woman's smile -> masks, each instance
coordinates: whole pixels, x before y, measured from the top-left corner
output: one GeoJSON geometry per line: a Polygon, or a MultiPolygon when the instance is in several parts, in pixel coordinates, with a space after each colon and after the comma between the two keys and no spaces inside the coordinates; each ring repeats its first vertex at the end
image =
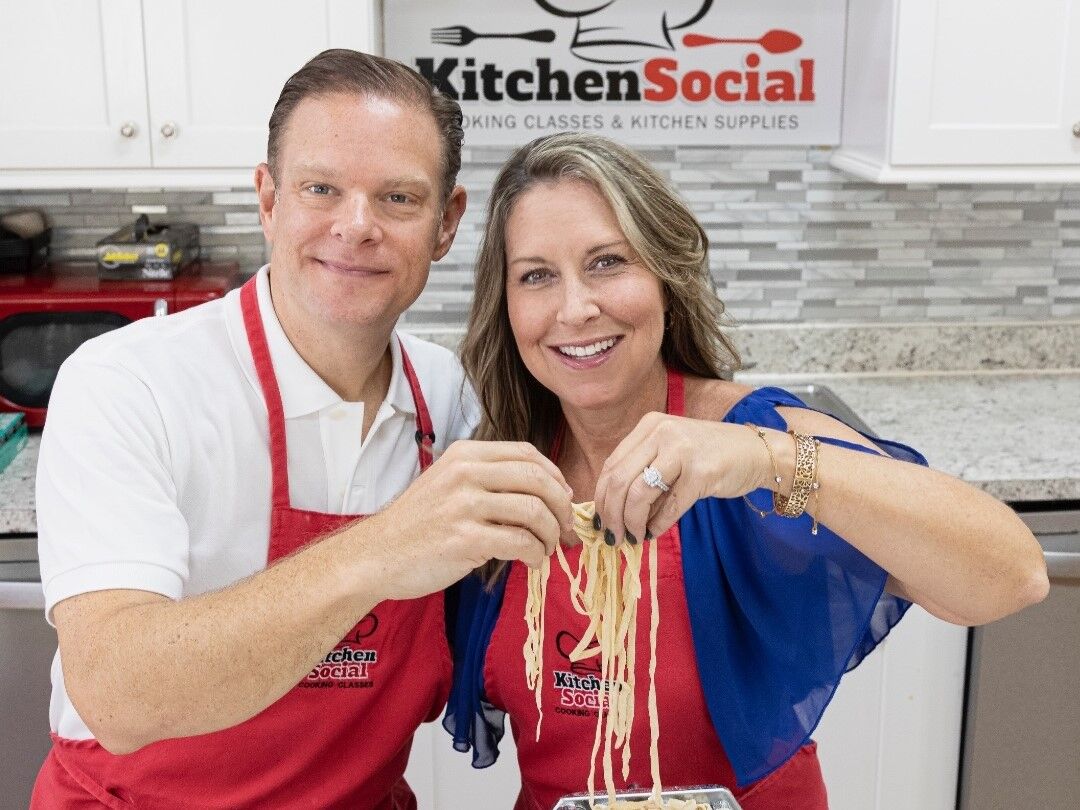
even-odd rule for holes
{"type": "Polygon", "coordinates": [[[565,343],[549,347],[568,368],[575,369],[589,369],[594,368],[604,363],[611,357],[622,338],[618,336],[573,343],[565,343]]]}

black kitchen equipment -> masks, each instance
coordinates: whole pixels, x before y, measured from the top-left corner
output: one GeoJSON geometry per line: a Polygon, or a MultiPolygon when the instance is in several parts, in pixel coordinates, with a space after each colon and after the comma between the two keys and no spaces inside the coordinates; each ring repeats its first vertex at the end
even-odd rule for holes
{"type": "Polygon", "coordinates": [[[48,254],[51,237],[51,229],[47,227],[44,214],[35,210],[10,211],[0,216],[0,273],[25,274],[42,267],[45,263],[48,254]]]}
{"type": "Polygon", "coordinates": [[[198,226],[192,223],[166,223],[152,224],[144,213],[135,222],[112,233],[97,243],[97,260],[100,278],[115,280],[171,280],[185,267],[198,258],[200,250],[198,226]]]}

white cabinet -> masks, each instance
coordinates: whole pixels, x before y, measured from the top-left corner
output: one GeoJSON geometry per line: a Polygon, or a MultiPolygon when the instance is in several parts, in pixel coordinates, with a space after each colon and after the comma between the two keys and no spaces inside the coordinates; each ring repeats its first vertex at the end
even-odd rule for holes
{"type": "Polygon", "coordinates": [[[73,2],[62,0],[28,0],[0,4],[0,168],[19,167],[83,168],[88,166],[131,167],[150,165],[151,155],[147,129],[147,104],[140,0],[97,0],[93,2],[73,2]]]}
{"type": "Polygon", "coordinates": [[[876,0],[849,2],[841,147],[834,153],[833,165],[863,177],[886,182],[1075,182],[1080,179],[1080,0],[876,0]]]}
{"type": "Polygon", "coordinates": [[[852,672],[845,675],[814,736],[817,742],[831,810],[955,810],[959,764],[968,630],[936,619],[915,605],[883,643],[852,672]]]}
{"type": "Polygon", "coordinates": [[[0,76],[4,76],[4,98],[0,110],[0,187],[250,185],[253,167],[265,158],[268,119],[284,81],[314,54],[334,46],[374,52],[379,48],[381,26],[377,0],[283,0],[274,3],[240,0],[11,0],[0,6],[0,76]]]}

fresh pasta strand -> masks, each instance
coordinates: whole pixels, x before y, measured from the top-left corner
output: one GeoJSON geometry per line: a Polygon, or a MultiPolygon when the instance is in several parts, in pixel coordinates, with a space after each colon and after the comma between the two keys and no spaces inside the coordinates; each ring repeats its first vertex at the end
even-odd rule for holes
{"type": "MultiPolygon", "coordinates": [[[[610,808],[695,808],[692,803],[662,804],[658,752],[659,724],[655,695],[656,646],[659,617],[656,543],[648,543],[651,593],[649,683],[650,766],[653,782],[652,796],[645,802],[616,802],[612,749],[621,751],[623,780],[628,779],[631,758],[630,739],[635,713],[636,645],[643,548],[639,545],[608,546],[593,525],[594,503],[573,504],[575,532],[583,542],[576,571],[572,571],[561,546],[556,549],[557,560],[570,581],[570,601],[576,611],[590,620],[585,633],[569,657],[572,662],[600,655],[600,709],[593,743],[587,788],[591,803],[595,802],[595,776],[597,757],[603,747],[603,774],[610,808]]],[[[542,682],[544,609],[550,566],[546,563],[540,570],[529,569],[525,617],[529,633],[524,647],[527,684],[535,693],[539,711],[542,682]]],[[[538,720],[536,734],[539,740],[541,716],[538,720]]]]}
{"type": "Polygon", "coordinates": [[[650,729],[650,762],[653,785],[651,800],[660,802],[661,784],[659,768],[658,744],[660,732],[655,684],[656,652],[659,620],[658,589],[658,564],[657,543],[649,543],[649,564],[651,607],[650,614],[650,646],[648,706],[650,729]]]}
{"type": "Polygon", "coordinates": [[[538,715],[535,740],[539,740],[543,716],[541,696],[542,682],[545,604],[546,600],[547,583],[550,571],[550,557],[545,557],[539,570],[529,569],[528,576],[528,590],[526,602],[525,619],[528,629],[525,645],[523,649],[527,684],[534,692],[538,715]]]}

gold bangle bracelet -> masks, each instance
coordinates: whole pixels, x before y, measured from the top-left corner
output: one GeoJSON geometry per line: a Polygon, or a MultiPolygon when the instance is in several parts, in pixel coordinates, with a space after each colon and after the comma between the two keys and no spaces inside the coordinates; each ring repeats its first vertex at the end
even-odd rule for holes
{"type": "Polygon", "coordinates": [[[796,453],[793,485],[791,493],[787,498],[778,494],[774,496],[776,512],[782,516],[792,518],[800,517],[803,513],[812,490],[813,483],[816,479],[817,453],[817,438],[790,430],[788,432],[794,440],[796,453]]]}

